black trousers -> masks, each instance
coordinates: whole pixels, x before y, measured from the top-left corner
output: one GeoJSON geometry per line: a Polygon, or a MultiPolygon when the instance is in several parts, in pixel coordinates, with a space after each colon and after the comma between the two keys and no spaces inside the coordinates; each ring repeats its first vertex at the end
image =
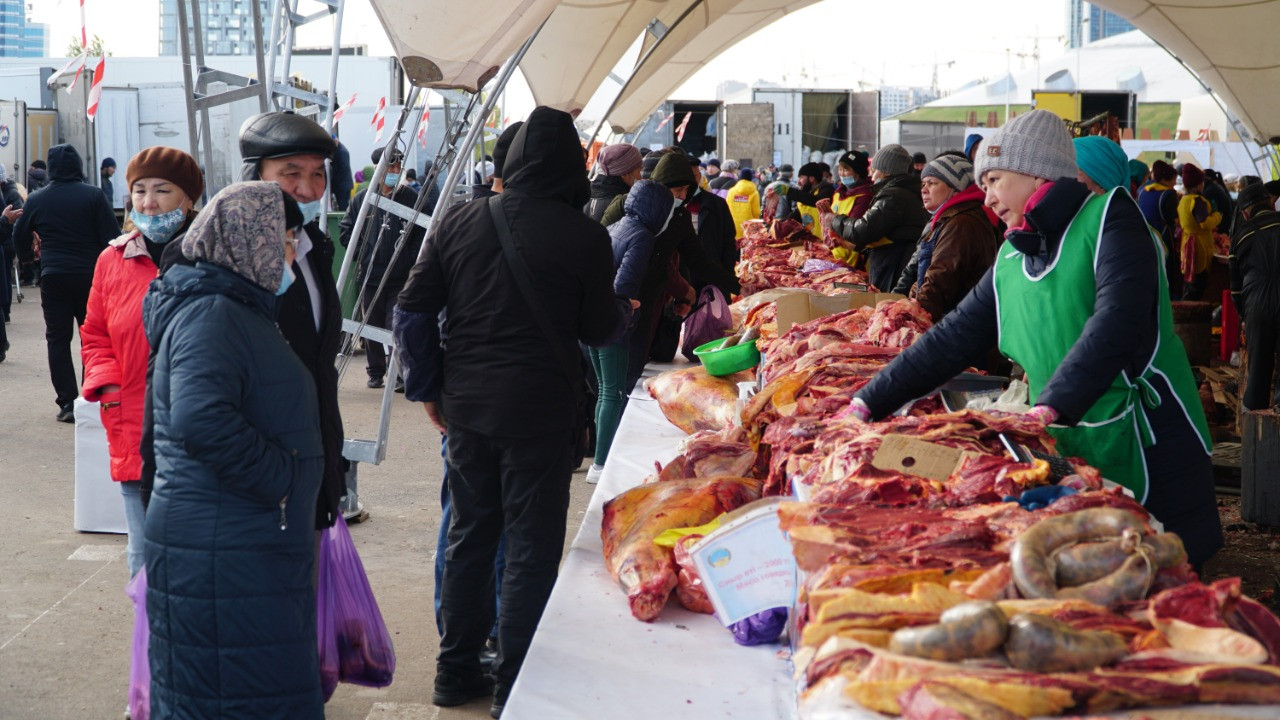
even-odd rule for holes
{"type": "Polygon", "coordinates": [[[449,529],[441,599],[442,635],[437,669],[467,676],[480,673],[479,654],[491,632],[492,620],[483,610],[494,591],[494,558],[505,532],[505,557],[498,624],[498,655],[494,670],[500,687],[510,688],[518,673],[557,576],[565,537],[571,475],[572,432],[567,430],[531,438],[495,438],[451,424],[448,428],[448,483],[454,515],[449,529]]]}
{"type": "Polygon", "coordinates": [[[46,274],[41,277],[41,304],[46,327],[46,339],[49,369],[56,396],[56,403],[61,408],[69,407],[80,393],[72,356],[71,342],[75,329],[84,323],[88,297],[92,282],[92,274],[46,274]]]}
{"type": "Polygon", "coordinates": [[[1276,356],[1280,349],[1280,319],[1259,304],[1259,307],[1250,308],[1246,316],[1245,325],[1249,364],[1247,383],[1242,399],[1243,408],[1250,410],[1264,410],[1272,407],[1273,392],[1272,383],[1276,365],[1276,356]]]}
{"type": "MultiPolygon", "coordinates": [[[[360,301],[368,326],[390,330],[397,298],[403,287],[403,283],[389,283],[375,299],[379,278],[371,278],[362,291],[360,301]]],[[[387,369],[386,348],[380,343],[366,340],[366,364],[368,376],[380,378],[385,376],[387,369]]]]}
{"type": "Polygon", "coordinates": [[[1208,286],[1209,274],[1207,270],[1193,276],[1193,280],[1183,285],[1181,300],[1185,301],[1200,301],[1204,296],[1208,286]]]}

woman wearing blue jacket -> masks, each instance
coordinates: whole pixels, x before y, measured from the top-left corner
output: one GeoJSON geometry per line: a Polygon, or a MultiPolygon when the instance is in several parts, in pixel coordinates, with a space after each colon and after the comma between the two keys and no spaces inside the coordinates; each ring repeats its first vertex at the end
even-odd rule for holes
{"type": "Polygon", "coordinates": [[[315,509],[324,459],[314,381],[274,324],[276,300],[294,280],[290,267],[303,218],[297,204],[274,183],[249,182],[229,186],[213,198],[187,232],[180,249],[195,266],[174,266],[152,284],[143,306],[144,326],[156,359],[150,391],[154,410],[155,485],[146,517],[145,544],[152,718],[322,718],[324,714],[317,657],[316,602],[313,586],[315,509]]]}
{"type": "MultiPolygon", "coordinates": [[[[640,296],[640,287],[652,255],[656,236],[664,231],[675,207],[673,193],[662,184],[649,180],[640,180],[632,185],[623,205],[624,217],[608,227],[611,236],[615,270],[614,291],[616,296],[631,299],[634,305],[640,296]]],[[[586,475],[588,484],[598,482],[625,404],[624,387],[628,370],[629,347],[633,326],[619,341],[603,348],[590,348],[590,359],[600,386],[596,410],[597,434],[593,464],[586,475]]]]}

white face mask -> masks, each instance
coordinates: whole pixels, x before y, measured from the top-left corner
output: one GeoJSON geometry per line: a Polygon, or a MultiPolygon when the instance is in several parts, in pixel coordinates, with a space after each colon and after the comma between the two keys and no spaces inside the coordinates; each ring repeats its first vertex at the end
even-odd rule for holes
{"type": "Polygon", "coordinates": [[[654,235],[661,235],[668,227],[675,210],[679,203],[679,199],[676,199],[676,202],[672,206],[660,230],[654,235]]]}
{"type": "Polygon", "coordinates": [[[1277,199],[1276,203],[1274,204],[1274,208],[1278,211],[1280,211],[1280,199],[1277,199]]]}

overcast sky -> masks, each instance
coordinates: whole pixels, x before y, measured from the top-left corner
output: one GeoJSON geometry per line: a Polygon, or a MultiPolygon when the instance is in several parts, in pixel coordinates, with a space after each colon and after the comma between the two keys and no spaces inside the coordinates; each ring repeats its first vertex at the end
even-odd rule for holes
{"type": "MultiPolygon", "coordinates": [[[[673,95],[683,99],[714,98],[717,85],[728,78],[748,83],[761,80],[797,87],[853,88],[881,85],[928,86],[937,61],[939,85],[945,92],[975,79],[1002,75],[1008,63],[1014,70],[1035,65],[1032,56],[1037,42],[1042,59],[1063,53],[1067,0],[985,0],[979,4],[932,0],[825,0],[793,14],[739,43],[701,70],[673,95]]],[[[158,51],[159,0],[85,0],[88,34],[99,34],[115,56],[155,56],[158,51]]],[[[371,55],[391,54],[391,48],[367,0],[347,0],[342,42],[366,44],[371,55]]],[[[58,56],[79,32],[78,0],[34,0],[34,20],[50,23],[50,51],[58,56]]],[[[326,45],[333,30],[326,20],[305,28],[299,36],[304,45],[326,45]]],[[[510,107],[520,107],[527,92],[512,91],[510,107]]],[[[311,0],[301,0],[299,11],[307,14],[318,8],[311,0]]]]}

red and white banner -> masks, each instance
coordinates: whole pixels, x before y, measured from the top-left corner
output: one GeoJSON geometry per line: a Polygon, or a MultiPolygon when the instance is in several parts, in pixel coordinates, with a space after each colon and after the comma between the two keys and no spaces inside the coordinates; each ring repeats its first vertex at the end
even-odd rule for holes
{"type": "Polygon", "coordinates": [[[1211,138],[1211,128],[1204,128],[1199,131],[1196,140],[1198,142],[1208,142],[1211,138]]]}
{"type": "MultiPolygon", "coordinates": [[[[76,66],[75,72],[77,76],[82,72],[86,61],[86,55],[83,53],[76,57],[72,58],[46,81],[47,87],[52,87],[59,78],[71,71],[72,67],[76,66]]],[[[75,78],[73,78],[72,87],[74,86],[75,78]]]]}
{"type": "Polygon", "coordinates": [[[385,125],[385,111],[387,102],[385,95],[380,99],[374,114],[371,120],[370,126],[376,128],[375,142],[380,142],[382,137],[385,125]]]}
{"type": "Polygon", "coordinates": [[[88,52],[88,46],[85,16],[84,0],[80,0],[79,5],[81,24],[81,43],[83,52],[88,52]]]}
{"type": "Polygon", "coordinates": [[[93,81],[88,95],[87,112],[87,117],[90,122],[93,122],[96,116],[102,91],[102,87],[105,70],[105,56],[102,56],[95,67],[93,81]]]}
{"type": "Polygon", "coordinates": [[[426,135],[429,122],[430,109],[425,109],[417,131],[416,138],[421,147],[425,150],[427,146],[426,139],[426,135]]]}
{"type": "Polygon", "coordinates": [[[692,116],[692,112],[690,110],[685,116],[675,132],[675,135],[677,142],[681,142],[692,116]]]}
{"type": "Polygon", "coordinates": [[[357,94],[353,94],[347,102],[335,110],[333,116],[333,123],[337,123],[345,113],[347,111],[353,106],[357,98],[357,94]]]}
{"type": "Polygon", "coordinates": [[[674,118],[674,113],[671,113],[664,118],[657,127],[655,131],[660,131],[664,127],[674,118]]]}

